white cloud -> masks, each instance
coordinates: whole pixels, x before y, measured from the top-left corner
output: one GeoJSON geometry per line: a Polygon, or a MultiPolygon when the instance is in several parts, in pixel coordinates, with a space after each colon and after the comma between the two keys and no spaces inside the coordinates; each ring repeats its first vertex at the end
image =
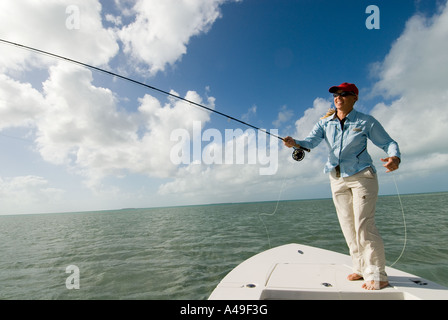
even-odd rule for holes
{"type": "Polygon", "coordinates": [[[193,143],[202,144],[202,153],[198,159],[184,167],[179,168],[174,180],[163,184],[159,189],[160,195],[174,194],[178,197],[182,197],[184,201],[193,195],[193,199],[203,203],[233,201],[241,201],[241,196],[253,196],[255,190],[250,191],[254,186],[260,191],[259,181],[266,180],[261,177],[267,175],[271,180],[277,171],[279,158],[277,150],[278,142],[276,138],[269,139],[265,133],[249,128],[244,131],[240,129],[227,129],[222,133],[215,129],[208,129],[200,134],[193,143]],[[245,191],[240,189],[237,196],[234,191],[240,186],[245,186],[245,191]],[[209,159],[215,160],[209,163],[209,159]],[[211,153],[213,156],[208,157],[211,153]]]}
{"type": "Polygon", "coordinates": [[[445,6],[439,14],[429,18],[418,15],[413,16],[407,23],[404,31],[400,37],[396,40],[386,58],[380,63],[376,65],[374,71],[380,78],[375,86],[375,90],[380,90],[389,96],[396,97],[402,95],[407,95],[413,92],[418,95],[445,92],[447,88],[446,83],[446,76],[448,73],[448,57],[446,54],[448,46],[447,38],[448,28],[448,9],[446,3],[445,6]]]}
{"type": "MultiPolygon", "coordinates": [[[[129,172],[143,174],[152,177],[165,177],[174,176],[178,166],[171,162],[170,155],[171,148],[177,142],[170,139],[172,130],[181,128],[193,135],[193,125],[195,121],[205,124],[210,120],[210,113],[171,97],[164,105],[154,97],[147,95],[140,99],[140,105],[137,112],[129,112],[119,107],[118,100],[112,91],[93,85],[92,71],[63,62],[51,67],[49,77],[43,84],[43,92],[40,93],[29,85],[14,81],[5,76],[0,76],[1,92],[5,100],[0,100],[0,114],[5,121],[1,122],[3,128],[18,126],[29,126],[35,130],[37,150],[45,161],[57,165],[63,165],[84,176],[88,185],[93,188],[100,186],[103,179],[109,176],[122,176],[129,172]]],[[[185,99],[214,108],[214,97],[209,97],[205,104],[196,92],[190,91],[185,95],[185,99]]]]}
{"type": "Polygon", "coordinates": [[[44,103],[42,95],[29,84],[27,83],[21,83],[10,78],[0,73],[0,131],[4,128],[10,127],[27,126],[33,125],[35,117],[43,112],[43,105],[44,103]]]}
{"type": "MultiPolygon", "coordinates": [[[[275,199],[281,186],[285,181],[285,198],[312,197],[305,193],[314,186],[328,185],[327,176],[321,173],[328,153],[324,144],[307,155],[303,163],[293,162],[290,151],[279,140],[278,173],[271,176],[260,175],[261,163],[238,165],[211,165],[199,164],[177,165],[170,160],[170,153],[175,142],[170,139],[173,130],[184,129],[193,137],[195,120],[204,125],[211,120],[208,112],[173,98],[162,101],[148,94],[140,98],[138,108],[132,111],[121,108],[120,99],[114,92],[95,84],[91,71],[3,45],[0,60],[0,130],[13,127],[28,127],[35,135],[36,151],[47,162],[68,168],[70,173],[79,173],[92,189],[106,191],[114,195],[122,194],[122,190],[109,186],[102,189],[102,183],[109,177],[123,177],[132,174],[171,179],[160,186],[158,196],[174,195],[185,202],[255,201],[275,199]],[[48,77],[41,86],[23,81],[23,71],[48,70],[48,77]]],[[[186,52],[188,44],[192,37],[205,33],[220,16],[219,8],[226,0],[173,1],[138,1],[131,9],[129,1],[116,1],[125,11],[121,17],[108,15],[105,20],[115,25],[113,30],[104,28],[101,22],[101,6],[97,0],[81,1],[55,1],[14,0],[0,2],[0,18],[3,24],[12,27],[0,29],[0,37],[40,48],[97,65],[105,65],[118,55],[118,40],[123,41],[125,53],[152,75],[179,61],[186,52]],[[70,5],[80,6],[80,30],[69,30],[66,26],[66,8],[70,5]]],[[[432,18],[413,17],[384,60],[374,65],[378,79],[373,91],[383,93],[392,100],[376,105],[372,112],[399,143],[403,152],[403,168],[414,172],[421,167],[421,155],[426,157],[425,170],[444,170],[448,159],[446,133],[448,94],[446,84],[448,80],[448,8],[432,18]]],[[[63,197],[64,191],[51,187],[51,182],[37,175],[0,179],[0,197],[10,208],[21,199],[29,198],[31,204],[43,199],[63,197]]],[[[294,137],[303,139],[331,105],[330,101],[317,97],[312,106],[295,123],[294,137]]],[[[185,98],[214,108],[214,98],[204,99],[192,90],[185,94],[185,98]]],[[[280,127],[293,115],[287,108],[281,110],[275,123],[280,127]]],[[[207,152],[213,147],[217,152],[228,149],[228,145],[213,142],[207,152]]],[[[381,152],[372,147],[371,152],[376,157],[381,152]]],[[[255,107],[247,115],[255,115],[255,107]]]]}
{"type": "MultiPolygon", "coordinates": [[[[220,164],[207,165],[202,162],[192,163],[178,170],[175,179],[162,185],[157,192],[162,196],[171,194],[184,203],[197,201],[201,203],[260,201],[275,199],[279,196],[285,196],[280,199],[301,197],[303,190],[321,183],[328,178],[322,173],[324,163],[321,152],[314,151],[306,156],[307,160],[302,163],[298,163],[291,158],[292,149],[285,148],[283,143],[276,138],[268,135],[261,131],[256,132],[252,129],[241,130],[240,134],[234,139],[223,140],[222,143],[213,142],[203,148],[204,153],[209,152],[209,147],[214,149],[214,153],[226,159],[226,155],[229,151],[233,156],[229,162],[224,161],[220,164]],[[241,156],[243,160],[238,162],[237,158],[241,156]]],[[[313,195],[306,192],[306,196],[313,195]]]]}
{"type": "Polygon", "coordinates": [[[103,151],[101,147],[106,149],[117,148],[126,143],[135,136],[136,126],[127,114],[118,110],[115,96],[109,89],[99,88],[92,85],[92,75],[89,70],[68,64],[63,63],[50,68],[50,77],[43,85],[46,104],[45,114],[36,120],[37,132],[37,141],[40,153],[45,160],[55,164],[72,163],[86,167],[91,160],[94,165],[98,159],[94,155],[99,156],[103,151]]]}
{"type": "MultiPolygon", "coordinates": [[[[117,53],[119,48],[112,30],[102,28],[101,5],[98,0],[50,0],[44,1],[24,0],[0,1],[0,20],[4,27],[0,31],[0,38],[53,53],[96,65],[106,65],[117,53]],[[66,26],[69,19],[79,19],[79,29],[72,29],[66,26]],[[71,6],[77,8],[79,13],[74,16],[72,12],[66,9],[71,6]]],[[[21,70],[32,68],[44,68],[55,61],[28,51],[22,50],[2,44],[2,54],[0,58],[0,70],[4,71],[21,70]]]]}
{"type": "MultiPolygon", "coordinates": [[[[170,140],[171,131],[181,128],[193,135],[193,123],[197,121],[204,125],[210,120],[210,113],[185,102],[172,98],[162,102],[147,94],[139,100],[140,105],[136,111],[126,111],[119,106],[120,98],[110,90],[94,85],[91,71],[77,66],[15,47],[1,44],[0,69],[3,73],[0,77],[0,130],[16,127],[30,127],[27,139],[32,140],[35,134],[35,149],[46,162],[68,168],[69,172],[81,175],[89,188],[104,194],[109,192],[118,193],[117,188],[104,186],[103,181],[109,177],[124,177],[130,173],[159,178],[174,177],[179,167],[170,160],[171,147],[177,142],[170,140]],[[48,78],[40,84],[42,78],[48,69],[48,78]]],[[[40,49],[97,66],[107,65],[119,52],[117,40],[120,36],[125,45],[126,54],[132,55],[128,49],[132,47],[132,54],[136,60],[154,73],[177,61],[186,51],[186,47],[191,37],[207,32],[214,22],[220,15],[219,6],[226,1],[155,1],[138,1],[132,10],[124,10],[121,16],[105,15],[105,21],[113,24],[115,29],[108,29],[102,26],[102,8],[99,0],[52,0],[41,2],[30,0],[0,1],[0,19],[7,28],[0,29],[0,38],[40,49]],[[134,16],[136,21],[126,25],[134,16]]],[[[5,190],[10,186],[20,194],[17,190],[23,187],[25,194],[28,185],[44,187],[48,181],[36,175],[25,184],[20,176],[2,182],[5,190]]],[[[188,91],[184,98],[214,108],[214,98],[209,96],[205,102],[195,91],[188,91]]],[[[130,2],[116,1],[119,8],[129,8],[130,2]]]]}
{"type": "Polygon", "coordinates": [[[18,176],[20,177],[6,178],[0,177],[0,200],[2,204],[0,212],[2,214],[38,212],[40,208],[45,208],[48,203],[55,203],[59,202],[65,192],[60,189],[50,187],[48,181],[44,178],[37,176],[18,176]]]}
{"type": "MultiPolygon", "coordinates": [[[[379,120],[388,132],[399,143],[402,153],[402,160],[401,169],[397,172],[401,178],[418,175],[423,176],[435,173],[446,174],[446,164],[448,160],[448,141],[444,138],[446,134],[446,125],[448,121],[448,54],[448,7],[446,4],[437,15],[427,18],[417,15],[409,20],[403,33],[393,44],[390,51],[384,60],[374,65],[372,70],[378,79],[373,88],[372,93],[382,92],[391,102],[378,103],[370,113],[379,120]]],[[[290,171],[291,177],[295,177],[304,183],[327,184],[322,174],[322,170],[327,154],[327,148],[322,144],[306,156],[305,163],[297,165],[290,171]],[[307,170],[302,170],[305,165],[307,170]]],[[[333,103],[318,97],[313,103],[313,107],[306,110],[303,117],[296,121],[296,131],[293,136],[300,139],[306,136],[320,117],[321,117],[333,103]]],[[[383,151],[373,145],[368,149],[380,174],[384,177],[384,169],[379,159],[385,156],[383,151]]]]}
{"type": "Polygon", "coordinates": [[[272,175],[260,175],[260,168],[267,167],[259,162],[252,164],[226,164],[210,166],[195,163],[179,169],[174,180],[161,185],[157,193],[162,196],[172,195],[182,203],[208,203],[261,201],[281,199],[293,199],[317,196],[309,190],[315,190],[316,186],[327,184],[327,176],[322,173],[324,163],[319,155],[315,153],[307,154],[306,159],[302,164],[291,159],[291,149],[285,148],[280,142],[278,156],[271,160],[276,162],[278,171],[272,175]]]}
{"type": "Polygon", "coordinates": [[[154,1],[138,0],[132,9],[136,20],[120,29],[117,33],[124,45],[124,52],[128,54],[138,63],[144,63],[150,75],[154,74],[165,69],[167,65],[172,65],[182,57],[187,51],[187,46],[191,38],[202,33],[206,33],[214,23],[221,15],[219,8],[226,0],[174,0],[154,1]]]}
{"type": "MultiPolygon", "coordinates": [[[[92,83],[92,75],[89,70],[66,64],[61,64],[50,69],[50,77],[44,84],[44,92],[47,105],[45,115],[36,120],[37,134],[37,142],[40,153],[45,160],[55,164],[64,164],[79,170],[86,176],[90,186],[95,186],[104,178],[110,175],[119,176],[129,172],[143,174],[154,177],[166,177],[174,174],[177,166],[170,161],[170,149],[176,143],[170,140],[171,131],[181,127],[191,132],[195,121],[208,122],[210,114],[174,98],[163,105],[155,98],[146,94],[140,101],[138,112],[128,112],[120,109],[115,94],[108,89],[96,87],[92,83]]],[[[191,91],[186,94],[185,99],[203,104],[201,97],[196,93],[191,91]]],[[[209,108],[214,108],[214,98],[208,98],[207,104],[209,108]]]]}
{"type": "MultiPolygon", "coordinates": [[[[178,141],[171,141],[171,133],[177,129],[183,129],[188,131],[190,137],[193,137],[193,133],[194,122],[197,121],[203,125],[210,120],[210,113],[179,100],[169,98],[169,102],[163,106],[153,97],[147,95],[141,100],[140,113],[145,117],[145,125],[148,131],[142,139],[143,146],[147,153],[146,161],[144,157],[138,161],[137,167],[142,167],[138,172],[145,173],[150,172],[152,176],[162,177],[173,176],[178,166],[172,162],[170,157],[171,149],[178,141]],[[147,163],[148,159],[152,162],[147,163]]],[[[190,91],[186,93],[185,99],[201,104],[205,104],[209,109],[214,109],[214,98],[208,98],[207,103],[203,102],[201,97],[195,91],[190,91]]],[[[178,95],[176,92],[170,92],[173,94],[178,95]]]]}
{"type": "Polygon", "coordinates": [[[241,116],[241,119],[244,121],[250,121],[250,119],[251,117],[256,115],[257,110],[257,106],[255,105],[254,105],[248,109],[246,113],[241,116]]]}
{"type": "Polygon", "coordinates": [[[326,114],[327,110],[332,106],[332,102],[321,98],[316,98],[313,103],[313,107],[306,110],[303,116],[297,120],[295,124],[296,128],[296,132],[295,135],[298,139],[302,139],[306,137],[311,131],[316,123],[322,116],[326,114]]]}
{"type": "Polygon", "coordinates": [[[280,128],[283,124],[288,122],[292,120],[293,119],[294,111],[287,108],[287,106],[283,106],[278,114],[277,118],[274,122],[273,120],[273,124],[276,128],[280,128]]]}
{"type": "Polygon", "coordinates": [[[375,71],[379,79],[373,90],[383,92],[386,96],[395,98],[389,103],[379,103],[371,112],[383,125],[393,138],[397,140],[403,153],[402,171],[415,174],[446,168],[446,160],[448,153],[448,142],[445,138],[448,118],[448,54],[448,7],[446,4],[437,15],[427,18],[417,15],[409,20],[403,33],[393,45],[389,53],[383,61],[375,65],[375,71]],[[429,167],[428,159],[432,159],[429,167]]]}
{"type": "Polygon", "coordinates": [[[186,167],[180,168],[175,179],[173,181],[163,184],[159,189],[158,194],[162,195],[173,195],[183,203],[208,203],[231,202],[241,202],[255,200],[264,200],[265,195],[271,187],[273,190],[278,182],[278,176],[261,176],[259,172],[260,165],[256,164],[244,164],[240,165],[234,164],[226,164],[210,166],[195,163],[186,167]]]}

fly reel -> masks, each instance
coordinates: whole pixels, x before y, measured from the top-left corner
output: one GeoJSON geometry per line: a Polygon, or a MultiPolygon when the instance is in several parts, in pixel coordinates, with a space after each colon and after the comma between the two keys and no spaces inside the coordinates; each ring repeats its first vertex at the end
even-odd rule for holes
{"type": "Polygon", "coordinates": [[[294,150],[292,154],[292,158],[296,161],[302,161],[305,157],[305,151],[310,152],[310,150],[302,147],[294,149],[294,150]]]}

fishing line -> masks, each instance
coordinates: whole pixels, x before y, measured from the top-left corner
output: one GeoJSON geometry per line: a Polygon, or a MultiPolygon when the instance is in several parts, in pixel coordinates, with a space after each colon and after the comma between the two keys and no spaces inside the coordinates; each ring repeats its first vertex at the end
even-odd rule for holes
{"type": "Polygon", "coordinates": [[[267,226],[262,218],[262,216],[273,216],[276,214],[284,187],[286,180],[286,175],[283,179],[282,185],[280,189],[279,195],[277,201],[274,211],[271,213],[259,213],[258,216],[259,219],[263,225],[265,229],[268,240],[269,248],[272,248],[269,231],[267,227],[267,226]]]}
{"type": "MultiPolygon", "coordinates": [[[[84,67],[102,73],[121,79],[152,90],[188,103],[194,106],[199,107],[210,112],[215,113],[226,118],[247,126],[284,141],[285,139],[264,129],[255,126],[231,116],[224,113],[187,99],[169,92],[136,80],[119,74],[72,59],[43,50],[6,40],[0,38],[0,42],[26,50],[52,57],[58,59],[84,67]]],[[[269,246],[271,247],[271,243],[268,228],[261,217],[262,215],[269,216],[273,216],[276,214],[285,183],[286,176],[283,181],[275,209],[271,214],[264,213],[260,213],[259,218],[264,226],[268,237],[269,246]]],[[[293,159],[297,161],[303,160],[305,153],[304,151],[310,152],[310,149],[300,146],[299,148],[295,148],[292,155],[293,159]]]]}
{"type": "Polygon", "coordinates": [[[12,139],[21,141],[29,143],[33,143],[33,141],[19,137],[15,136],[11,136],[3,133],[1,132],[0,131],[0,136],[8,139],[12,139]]]}
{"type": "MultiPolygon", "coordinates": [[[[158,88],[119,74],[97,67],[72,59],[46,51],[35,48],[6,40],[0,38],[0,42],[37,53],[41,54],[66,61],[75,64],[97,71],[103,73],[116,77],[121,79],[150,89],[175,98],[191,104],[198,107],[220,115],[229,119],[237,122],[277,138],[283,141],[283,138],[270,132],[233,117],[226,114],[203,105],[158,88]]],[[[305,148],[300,148],[309,152],[311,151],[305,148]]]]}
{"type": "MultiPolygon", "coordinates": [[[[97,67],[72,59],[46,51],[35,48],[3,39],[0,38],[0,42],[37,53],[59,59],[78,65],[103,73],[113,76],[118,78],[147,88],[166,95],[180,100],[227,118],[227,119],[235,121],[244,125],[265,133],[268,135],[275,137],[283,141],[283,138],[268,131],[260,128],[238,119],[226,114],[203,105],[166,91],[144,83],[122,75],[97,67]]],[[[407,239],[407,230],[404,210],[396,181],[394,175],[393,177],[402,210],[405,232],[405,236],[404,245],[401,253],[397,260],[390,266],[392,266],[397,263],[402,256],[405,250],[407,239]]],[[[302,147],[295,149],[292,156],[294,160],[299,161],[303,160],[305,154],[303,151],[310,152],[310,149],[302,147]]],[[[269,233],[266,226],[260,215],[273,216],[277,211],[280,199],[286,178],[285,178],[282,185],[276,207],[273,213],[269,214],[263,213],[259,214],[259,217],[265,227],[268,235],[269,245],[271,245],[270,242],[269,233]]]]}
{"type": "Polygon", "coordinates": [[[404,254],[407,242],[407,226],[406,222],[404,209],[401,198],[396,181],[394,172],[392,175],[394,183],[396,188],[397,194],[399,201],[401,207],[403,220],[404,228],[404,242],[403,247],[401,253],[395,262],[390,265],[389,267],[391,267],[393,266],[400,260],[403,255],[404,254]]]}

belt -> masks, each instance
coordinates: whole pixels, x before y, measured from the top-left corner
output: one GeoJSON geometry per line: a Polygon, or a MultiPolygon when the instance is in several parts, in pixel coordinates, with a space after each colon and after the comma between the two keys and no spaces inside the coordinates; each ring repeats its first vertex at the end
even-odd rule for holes
{"type": "Polygon", "coordinates": [[[340,166],[339,165],[335,167],[336,175],[337,178],[341,177],[340,176],[340,166]]]}

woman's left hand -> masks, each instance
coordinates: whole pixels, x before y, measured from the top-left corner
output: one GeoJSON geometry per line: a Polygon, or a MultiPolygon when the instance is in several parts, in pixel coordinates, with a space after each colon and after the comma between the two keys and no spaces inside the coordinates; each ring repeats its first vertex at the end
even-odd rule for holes
{"type": "Polygon", "coordinates": [[[382,159],[381,160],[381,161],[386,162],[383,166],[387,169],[389,169],[385,172],[391,172],[397,170],[399,167],[400,162],[400,158],[399,158],[395,156],[394,157],[390,157],[382,159]]]}

